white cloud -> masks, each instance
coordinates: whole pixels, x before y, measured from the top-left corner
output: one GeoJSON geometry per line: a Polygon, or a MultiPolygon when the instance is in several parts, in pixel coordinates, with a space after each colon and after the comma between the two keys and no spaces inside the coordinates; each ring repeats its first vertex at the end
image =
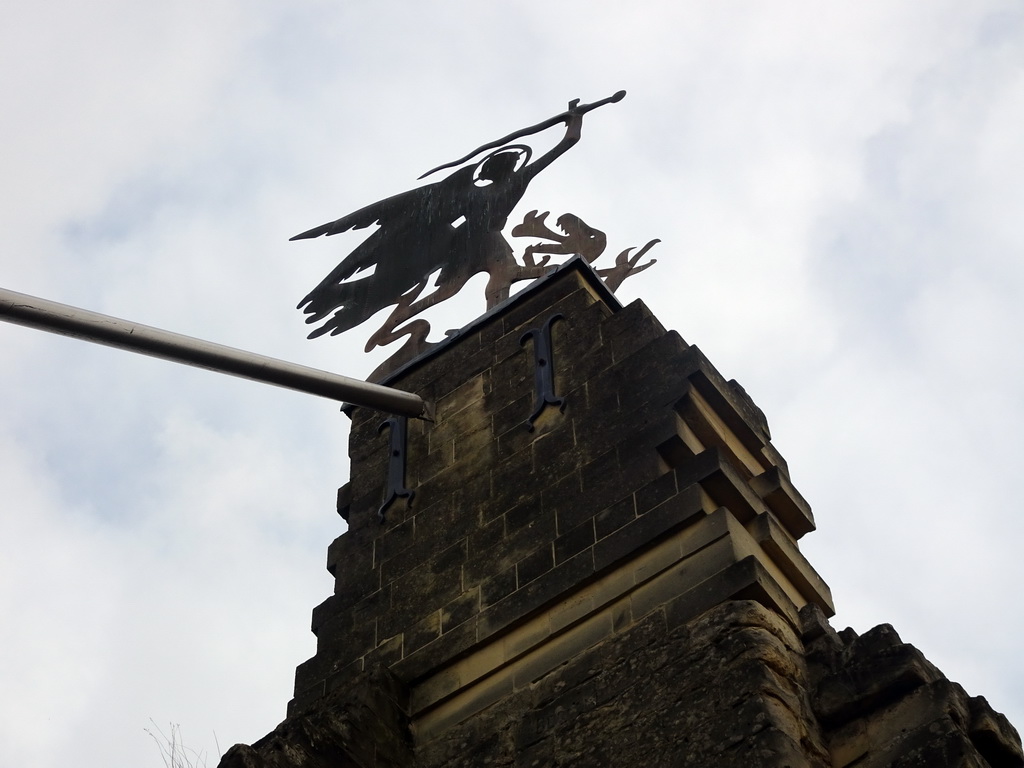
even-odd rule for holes
{"type": "MultiPolygon", "coordinates": [[[[103,0],[78,8],[50,1],[12,6],[0,35],[0,94],[10,119],[0,127],[6,183],[0,191],[0,285],[350,375],[366,375],[380,360],[362,355],[362,334],[310,341],[295,304],[346,251],[341,238],[288,244],[288,236],[408,187],[418,173],[561,109],[569,98],[595,100],[627,87],[627,100],[588,116],[581,144],[538,178],[521,207],[574,212],[609,234],[609,252],[659,237],[658,266],[623,286],[745,386],[766,412],[798,486],[814,505],[820,529],[801,544],[834,590],[841,625],[889,622],[968,689],[1024,723],[1023,674],[1012,641],[1023,622],[1011,589],[1024,575],[1012,548],[1024,528],[1015,512],[1021,373],[1020,247],[1023,14],[1013,3],[777,3],[766,9],[743,3],[514,3],[502,8],[462,2],[366,8],[330,3],[189,3],[160,8],[103,0]]],[[[330,508],[346,473],[345,420],[333,404],[1,326],[0,535],[12,550],[0,563],[4,652],[0,728],[6,756],[21,764],[159,764],[143,728],[173,721],[206,749],[261,737],[283,716],[294,667],[313,652],[308,613],[332,590],[323,551],[342,526],[330,508]]],[[[478,311],[479,301],[459,298],[438,326],[451,327],[478,311]]]]}

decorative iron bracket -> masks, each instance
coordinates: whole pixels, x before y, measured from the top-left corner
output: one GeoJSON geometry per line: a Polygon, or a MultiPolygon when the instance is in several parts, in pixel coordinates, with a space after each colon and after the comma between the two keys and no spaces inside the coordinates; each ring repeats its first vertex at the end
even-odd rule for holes
{"type": "Polygon", "coordinates": [[[405,487],[407,427],[407,416],[396,416],[387,419],[379,425],[378,433],[382,432],[385,427],[390,427],[390,438],[389,459],[387,493],[384,501],[378,511],[378,518],[382,524],[385,520],[385,513],[392,503],[399,497],[408,499],[411,504],[416,492],[405,487]]]}
{"type": "Polygon", "coordinates": [[[528,339],[533,339],[535,366],[535,409],[525,424],[530,432],[534,430],[534,422],[548,405],[558,406],[560,412],[565,411],[566,399],[555,396],[554,387],[553,361],[551,329],[553,322],[564,318],[562,314],[556,313],[547,320],[541,328],[528,331],[522,336],[520,343],[524,347],[528,339]]]}

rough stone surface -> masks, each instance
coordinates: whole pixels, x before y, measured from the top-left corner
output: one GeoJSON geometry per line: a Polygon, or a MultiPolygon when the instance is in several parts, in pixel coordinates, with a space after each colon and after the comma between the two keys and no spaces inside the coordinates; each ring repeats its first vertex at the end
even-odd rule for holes
{"type": "Polygon", "coordinates": [[[998,768],[1024,765],[1018,733],[980,697],[970,698],[885,624],[859,637],[849,631],[837,635],[817,608],[804,609],[802,639],[785,620],[756,601],[728,601],[670,631],[660,610],[430,740],[418,740],[416,722],[405,713],[408,703],[405,688],[383,669],[355,677],[344,693],[332,693],[307,712],[287,719],[276,731],[250,747],[236,745],[224,757],[220,768],[434,767],[469,768],[485,765],[501,767],[642,765],[767,767],[832,766],[924,768],[972,766],[998,768]]]}
{"type": "Polygon", "coordinates": [[[382,666],[353,678],[351,687],[325,697],[312,709],[289,718],[270,734],[251,746],[235,745],[226,752],[219,764],[220,768],[396,768],[413,765],[412,745],[405,713],[408,692],[382,666]]]}
{"type": "Polygon", "coordinates": [[[860,636],[848,629],[836,634],[815,606],[808,605],[801,613],[806,648],[807,684],[812,693],[813,708],[837,768],[848,765],[866,768],[897,766],[904,768],[934,766],[1024,766],[1024,755],[1018,733],[1001,714],[994,712],[983,697],[970,698],[960,686],[947,680],[915,647],[903,643],[891,625],[881,625],[860,636]]]}

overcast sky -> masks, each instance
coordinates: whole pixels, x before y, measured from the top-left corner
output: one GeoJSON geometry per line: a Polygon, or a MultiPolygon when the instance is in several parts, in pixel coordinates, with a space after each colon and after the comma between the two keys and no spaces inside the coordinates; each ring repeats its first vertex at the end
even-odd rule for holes
{"type": "MultiPolygon", "coordinates": [[[[291,235],[408,188],[421,173],[490,140],[559,112],[572,97],[592,102],[625,87],[627,99],[587,115],[581,143],[535,180],[513,220],[532,208],[575,213],[607,233],[611,254],[658,236],[657,266],[623,284],[623,302],[639,297],[763,407],[796,486],[812,504],[819,527],[800,546],[834,591],[836,629],[891,623],[949,676],[1024,726],[1022,515],[1024,284],[1024,5],[1010,1],[712,2],[376,2],[181,0],[177,2],[6,0],[0,36],[1,286],[348,375],[366,376],[380,360],[361,353],[367,331],[309,341],[296,304],[360,239],[287,242],[291,235]]],[[[0,323],[0,763],[21,766],[162,766],[144,728],[180,723],[186,743],[209,753],[261,737],[283,719],[296,666],[315,652],[309,613],[334,587],[324,567],[327,544],[345,529],[333,510],[336,488],[347,479],[347,420],[333,403],[0,323]]],[[[448,328],[467,323],[483,308],[482,287],[452,304],[448,328]]]]}

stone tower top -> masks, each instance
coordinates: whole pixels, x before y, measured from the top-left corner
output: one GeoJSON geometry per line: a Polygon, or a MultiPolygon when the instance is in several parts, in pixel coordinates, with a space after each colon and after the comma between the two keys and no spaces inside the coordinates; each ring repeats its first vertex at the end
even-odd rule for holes
{"type": "Polygon", "coordinates": [[[364,408],[352,411],[351,480],[339,493],[339,509],[350,528],[329,547],[328,567],[336,579],[335,593],[313,611],[317,653],[298,668],[288,720],[253,747],[236,746],[224,757],[223,768],[313,768],[333,766],[605,766],[610,765],[737,766],[883,766],[1022,765],[1019,737],[1006,720],[950,682],[888,626],[864,634],[832,631],[830,590],[799,552],[798,540],[815,527],[810,509],[791,482],[785,462],[772,445],[765,417],[739,385],[722,377],[698,349],[664,328],[639,301],[622,308],[584,260],[577,258],[391,375],[389,382],[437,404],[434,423],[390,418],[364,408]]]}
{"type": "Polygon", "coordinates": [[[367,667],[381,662],[413,687],[414,714],[451,721],[510,686],[524,685],[573,654],[658,610],[678,625],[726,599],[754,598],[796,627],[799,609],[811,602],[832,614],[828,588],[800,554],[795,541],[814,527],[810,509],[790,483],[785,463],[771,445],[765,418],[737,383],[725,381],[698,350],[661,326],[640,302],[623,308],[578,258],[395,375],[388,382],[436,402],[436,422],[399,424],[363,408],[353,413],[351,482],[341,491],[341,511],[351,527],[331,547],[328,566],[337,578],[336,594],[315,611],[318,654],[298,670],[293,710],[306,706],[367,667]],[[407,427],[405,446],[393,440],[407,427]]]}

